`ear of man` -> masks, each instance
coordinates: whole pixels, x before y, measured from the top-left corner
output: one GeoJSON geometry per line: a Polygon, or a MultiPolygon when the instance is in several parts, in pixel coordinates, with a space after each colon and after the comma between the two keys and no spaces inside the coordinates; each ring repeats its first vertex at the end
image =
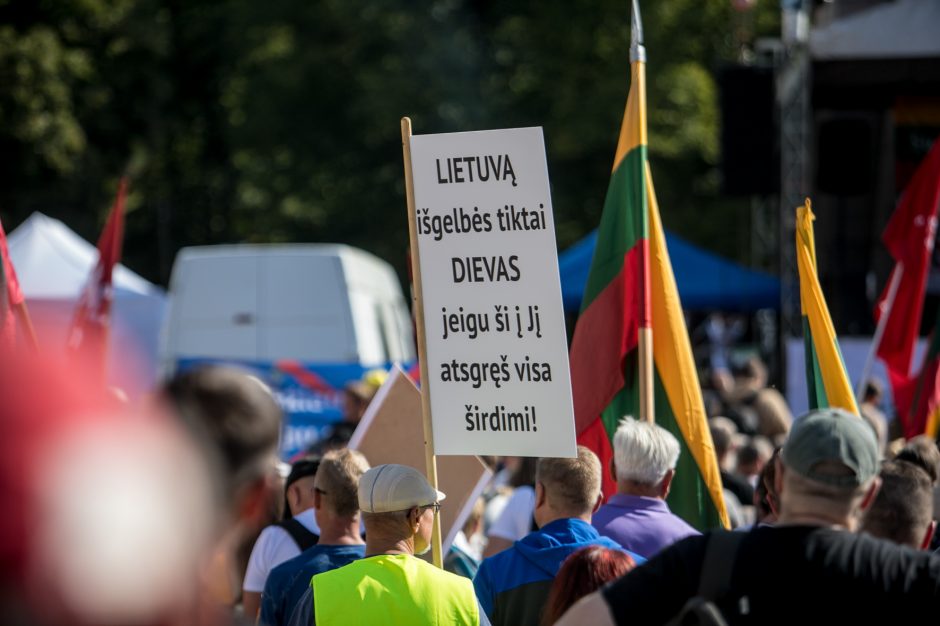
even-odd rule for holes
{"type": "Polygon", "coordinates": [[[920,546],[922,550],[926,550],[929,548],[937,527],[937,520],[931,520],[926,529],[924,537],[920,546]]]}
{"type": "Polygon", "coordinates": [[[262,527],[267,518],[272,484],[268,477],[259,477],[241,490],[241,496],[238,501],[237,510],[240,521],[248,528],[253,529],[262,527]]]}
{"type": "Polygon", "coordinates": [[[410,509],[408,514],[409,524],[413,532],[417,532],[420,525],[420,520],[423,510],[419,507],[414,507],[410,509]]]}
{"type": "Polygon", "coordinates": [[[882,483],[881,478],[876,476],[872,481],[872,484],[867,489],[859,507],[861,512],[867,511],[875,500],[877,494],[881,487],[882,483]]]}
{"type": "Polygon", "coordinates": [[[300,486],[298,482],[294,482],[287,490],[287,497],[291,512],[299,507],[301,499],[300,486]]]}
{"type": "Polygon", "coordinates": [[[674,478],[675,474],[675,469],[669,469],[666,473],[663,478],[660,482],[660,497],[665,500],[669,493],[671,488],[671,484],[674,478]]]}
{"type": "Polygon", "coordinates": [[[535,507],[537,508],[546,504],[547,498],[546,491],[544,486],[541,482],[537,482],[535,486],[535,492],[536,498],[535,507]]]}

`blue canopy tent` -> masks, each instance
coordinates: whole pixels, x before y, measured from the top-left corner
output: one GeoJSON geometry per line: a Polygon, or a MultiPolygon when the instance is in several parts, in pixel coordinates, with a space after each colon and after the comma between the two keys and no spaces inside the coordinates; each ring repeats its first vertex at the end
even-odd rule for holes
{"type": "MultiPolygon", "coordinates": [[[[742,312],[751,312],[761,309],[778,309],[780,300],[780,281],[770,274],[745,268],[729,260],[701,249],[667,231],[666,236],[667,245],[683,308],[690,310],[716,310],[742,312]]],[[[596,230],[558,256],[564,309],[569,312],[579,312],[594,250],[597,234],[596,230]]]]}

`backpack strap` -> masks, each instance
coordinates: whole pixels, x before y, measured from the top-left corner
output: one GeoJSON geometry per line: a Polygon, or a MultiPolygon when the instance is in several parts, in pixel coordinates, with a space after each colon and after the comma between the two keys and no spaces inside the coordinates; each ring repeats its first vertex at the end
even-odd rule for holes
{"type": "Polygon", "coordinates": [[[304,525],[294,518],[278,521],[275,525],[282,528],[287,531],[301,552],[318,543],[319,536],[308,529],[304,525]]]}
{"type": "Polygon", "coordinates": [[[715,601],[727,593],[730,586],[731,577],[737,554],[741,541],[747,533],[732,531],[716,531],[710,534],[706,546],[706,551],[700,575],[699,582],[698,596],[711,601],[715,601]]]}
{"type": "Polygon", "coordinates": [[[668,626],[727,626],[728,623],[715,602],[726,595],[730,585],[731,576],[741,541],[746,533],[729,531],[716,531],[707,536],[706,550],[699,576],[699,584],[698,593],[687,601],[679,613],[668,622],[668,626]]]}

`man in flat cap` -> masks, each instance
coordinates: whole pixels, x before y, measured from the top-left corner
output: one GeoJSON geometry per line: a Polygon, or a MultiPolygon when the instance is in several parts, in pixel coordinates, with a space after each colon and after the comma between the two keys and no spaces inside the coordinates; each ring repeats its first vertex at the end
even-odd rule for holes
{"type": "Polygon", "coordinates": [[[878,489],[879,449],[872,429],[861,418],[839,409],[814,410],[796,422],[781,453],[776,480],[782,504],[776,527],[758,527],[747,533],[714,532],[680,541],[611,585],[579,602],[559,621],[559,625],[665,624],[681,613],[716,610],[729,625],[754,624],[918,623],[940,610],[940,557],[912,550],[856,532],[860,515],[872,502],[878,489]]]}
{"type": "Polygon", "coordinates": [[[341,568],[313,576],[309,591],[295,608],[289,623],[298,626],[342,624],[475,625],[488,623],[476,600],[470,580],[435,567],[416,557],[430,550],[433,520],[445,495],[432,487],[420,472],[405,465],[385,464],[370,469],[360,478],[358,497],[366,532],[366,557],[341,568]]]}

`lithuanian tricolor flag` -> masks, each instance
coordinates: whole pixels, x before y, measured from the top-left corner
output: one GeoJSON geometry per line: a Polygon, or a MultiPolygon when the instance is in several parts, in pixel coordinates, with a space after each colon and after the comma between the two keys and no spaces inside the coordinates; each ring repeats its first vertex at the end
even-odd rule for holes
{"type": "Polygon", "coordinates": [[[668,501],[671,509],[700,530],[728,524],[717,463],[705,413],[700,387],[648,168],[645,96],[645,62],[639,18],[634,2],[634,41],[631,51],[631,85],[585,293],[570,352],[571,369],[578,440],[598,454],[605,472],[604,493],[610,496],[616,488],[608,469],[612,456],[612,438],[622,416],[639,417],[638,334],[640,327],[652,327],[653,344],[655,420],[678,438],[682,451],[668,501]]]}
{"type": "Polygon", "coordinates": [[[853,391],[846,372],[834,329],[822,291],[818,281],[813,228],[812,222],[815,218],[811,210],[810,200],[806,199],[805,206],[797,208],[796,245],[804,339],[807,383],[810,408],[840,407],[859,416],[859,411],[853,391]]]}

